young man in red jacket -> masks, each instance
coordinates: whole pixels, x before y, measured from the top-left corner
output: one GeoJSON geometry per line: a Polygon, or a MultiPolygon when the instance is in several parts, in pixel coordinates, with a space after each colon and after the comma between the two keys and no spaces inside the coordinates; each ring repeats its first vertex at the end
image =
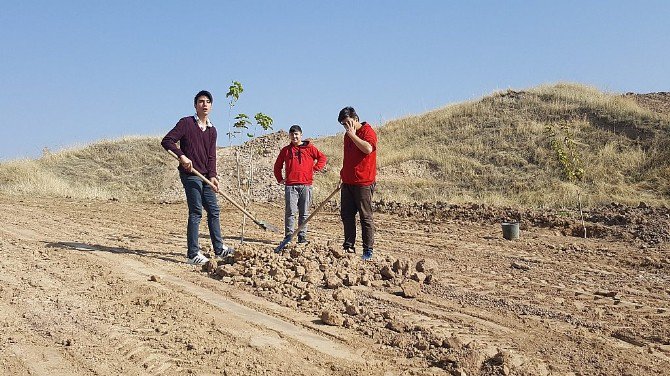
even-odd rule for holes
{"type": "MultiPolygon", "coordinates": [[[[327,161],[326,156],[307,140],[302,141],[302,131],[300,125],[292,125],[289,130],[290,144],[281,149],[274,165],[274,174],[278,184],[285,184],[285,236],[290,236],[294,230],[294,215],[298,212],[298,227],[308,218],[312,194],[313,172],[322,170],[327,161]],[[282,166],[285,166],[285,177],[282,176],[282,166]]],[[[307,243],[306,232],[307,228],[305,226],[298,235],[298,243],[307,243]]]]}
{"type": "Polygon", "coordinates": [[[354,245],[356,238],[356,228],[355,217],[358,212],[360,217],[363,251],[362,260],[371,260],[373,253],[375,227],[373,219],[372,199],[376,184],[376,161],[377,139],[376,133],[368,123],[359,121],[359,117],[353,107],[344,107],[338,115],[338,122],[345,128],[343,166],[340,173],[341,181],[341,217],[344,229],[344,240],[343,247],[347,252],[355,253],[354,245]]]}

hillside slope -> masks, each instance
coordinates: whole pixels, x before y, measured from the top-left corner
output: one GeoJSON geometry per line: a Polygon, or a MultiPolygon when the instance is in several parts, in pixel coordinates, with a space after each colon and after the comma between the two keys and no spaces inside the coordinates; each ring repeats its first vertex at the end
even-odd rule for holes
{"type": "MultiPolygon", "coordinates": [[[[617,202],[635,204],[642,200],[648,203],[667,204],[670,197],[670,116],[642,107],[632,97],[604,94],[592,88],[573,84],[558,84],[521,91],[510,90],[493,94],[476,101],[452,105],[420,115],[391,121],[378,128],[379,144],[379,181],[378,198],[386,200],[412,201],[481,202],[496,204],[519,204],[535,206],[575,206],[578,191],[587,204],[617,202]],[[569,181],[550,142],[553,138],[561,142],[568,131],[576,153],[584,170],[583,181],[569,181]],[[548,127],[558,134],[555,138],[548,135],[548,127]]],[[[341,135],[320,140],[324,151],[335,158],[330,163],[341,164],[341,135]]]]}
{"type": "MultiPolygon", "coordinates": [[[[379,139],[377,200],[402,202],[465,202],[542,207],[574,207],[579,196],[586,206],[615,202],[637,205],[641,201],[653,205],[669,205],[670,199],[670,97],[662,93],[639,95],[615,95],[577,84],[557,84],[520,91],[509,90],[492,94],[479,100],[452,105],[419,115],[390,121],[377,128],[379,139]],[[563,165],[551,140],[567,155],[563,165]],[[569,179],[579,169],[583,169],[583,179],[569,179]]],[[[18,160],[0,164],[0,193],[19,194],[171,201],[182,200],[183,195],[173,160],[162,150],[157,137],[133,137],[112,141],[104,141],[79,148],[46,155],[36,160],[18,160]]],[[[272,175],[272,165],[279,149],[289,142],[286,133],[281,131],[255,139],[241,146],[219,149],[219,172],[230,194],[238,195],[235,156],[237,150],[245,162],[252,152],[254,163],[254,182],[251,195],[255,201],[272,202],[282,206],[282,190],[272,175]]],[[[327,170],[315,177],[315,196],[317,201],[326,196],[337,182],[342,159],[342,133],[313,141],[329,158],[327,170]]],[[[365,106],[359,105],[359,110],[365,120],[365,106]]]]}

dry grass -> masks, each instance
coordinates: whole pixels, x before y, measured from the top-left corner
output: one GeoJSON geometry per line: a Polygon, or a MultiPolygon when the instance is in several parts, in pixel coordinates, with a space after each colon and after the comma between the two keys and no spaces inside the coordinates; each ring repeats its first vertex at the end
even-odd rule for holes
{"type": "Polygon", "coordinates": [[[80,148],[74,148],[54,153],[49,153],[36,160],[19,160],[0,164],[0,192],[8,194],[108,199],[113,198],[129,200],[143,200],[155,197],[157,192],[166,184],[166,176],[174,164],[168,165],[169,159],[160,145],[160,139],[155,137],[127,137],[111,141],[105,140],[80,148]]]}
{"type": "MultiPolygon", "coordinates": [[[[395,201],[413,201],[482,202],[507,205],[522,205],[538,207],[575,206],[579,191],[586,206],[615,201],[634,205],[641,201],[657,205],[668,205],[670,197],[670,118],[640,107],[633,99],[604,93],[590,87],[564,83],[517,92],[510,90],[493,94],[480,100],[453,105],[420,115],[394,120],[377,129],[379,140],[378,168],[378,199],[395,201]],[[545,129],[548,126],[558,127],[562,125],[572,131],[586,172],[583,182],[567,182],[545,129]]],[[[341,165],[342,135],[319,140],[317,145],[332,158],[332,163],[341,165]]],[[[337,180],[337,173],[333,171],[323,180],[337,180]]]]}
{"type": "MultiPolygon", "coordinates": [[[[378,182],[377,199],[405,202],[439,201],[456,203],[477,202],[500,205],[543,207],[576,207],[578,191],[585,206],[613,202],[636,204],[641,201],[654,205],[670,205],[670,116],[641,107],[630,96],[610,95],[587,86],[562,83],[518,91],[498,92],[478,100],[448,106],[416,116],[393,120],[378,128],[378,182]],[[582,182],[568,182],[545,130],[547,126],[568,128],[571,132],[585,170],[582,182]]],[[[159,138],[131,137],[113,141],[103,141],[81,148],[62,151],[34,160],[19,160],[0,164],[0,192],[4,194],[50,195],[94,198],[157,199],[167,188],[180,191],[173,162],[161,148],[159,138]]],[[[313,141],[330,158],[326,172],[315,176],[315,200],[322,200],[337,182],[342,161],[343,133],[313,141]]],[[[267,181],[259,184],[276,190],[270,171],[275,149],[263,160],[267,181]]],[[[220,163],[220,174],[228,179],[230,163],[220,163]]],[[[229,154],[222,148],[220,157],[229,154]]]]}

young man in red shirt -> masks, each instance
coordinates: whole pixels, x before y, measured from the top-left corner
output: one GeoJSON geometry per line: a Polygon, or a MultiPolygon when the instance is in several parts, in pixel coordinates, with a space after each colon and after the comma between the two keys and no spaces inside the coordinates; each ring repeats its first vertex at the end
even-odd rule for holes
{"type": "Polygon", "coordinates": [[[204,90],[197,93],[194,98],[195,115],[182,118],[175,126],[162,140],[161,144],[166,150],[170,150],[178,156],[180,161],[179,170],[180,178],[185,190],[188,208],[187,241],[187,263],[196,265],[205,264],[209,259],[201,253],[198,241],[199,229],[203,206],[207,213],[207,222],[215,257],[221,258],[232,253],[233,249],[223,243],[220,227],[220,211],[216,195],[219,185],[216,166],[216,149],[217,131],[208,118],[212,105],[212,94],[204,90]],[[213,189],[196,175],[192,173],[193,168],[209,179],[217,189],[213,189]]]}
{"type": "Polygon", "coordinates": [[[343,166],[340,173],[341,181],[341,217],[344,229],[344,240],[343,247],[347,252],[355,253],[356,228],[355,217],[358,212],[360,217],[363,251],[362,260],[370,260],[373,254],[375,226],[373,220],[372,199],[376,183],[376,161],[377,139],[376,133],[368,123],[359,121],[359,117],[353,107],[345,107],[339,112],[338,122],[345,128],[343,166]]]}
{"type": "MultiPolygon", "coordinates": [[[[302,131],[300,125],[292,125],[289,130],[290,144],[281,149],[274,165],[274,174],[278,184],[285,184],[285,236],[289,237],[294,230],[294,217],[298,212],[298,227],[309,217],[309,207],[311,203],[312,193],[313,172],[322,170],[327,161],[326,156],[307,140],[302,141],[302,131]],[[282,166],[285,166],[285,177],[282,176],[282,166]]],[[[307,243],[306,232],[306,225],[298,235],[298,243],[307,243]]]]}

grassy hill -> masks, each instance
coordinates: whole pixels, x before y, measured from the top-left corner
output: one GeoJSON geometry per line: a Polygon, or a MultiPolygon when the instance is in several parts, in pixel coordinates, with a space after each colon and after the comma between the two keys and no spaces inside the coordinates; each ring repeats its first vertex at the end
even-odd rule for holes
{"type": "MultiPolygon", "coordinates": [[[[519,91],[506,90],[474,101],[451,105],[419,115],[394,120],[376,128],[379,136],[378,159],[378,188],[376,199],[405,202],[441,201],[446,202],[480,202],[492,204],[543,207],[576,206],[578,192],[586,206],[612,202],[635,204],[643,201],[651,205],[668,205],[670,201],[670,117],[665,96],[616,95],[603,93],[593,88],[575,84],[558,84],[519,91]],[[568,175],[582,168],[583,178],[570,180],[568,175]],[[562,165],[554,140],[567,157],[562,165]],[[572,149],[565,145],[566,136],[572,149]]],[[[5,194],[32,194],[83,197],[154,200],[166,197],[182,199],[174,163],[160,147],[158,138],[135,137],[97,143],[84,147],[46,155],[36,160],[20,160],[0,163],[0,193],[5,194]]],[[[272,163],[280,147],[289,142],[284,133],[278,132],[239,148],[243,153],[254,149],[258,182],[254,187],[254,198],[266,201],[281,201],[281,188],[275,185],[271,173],[272,163]]],[[[317,175],[315,182],[317,200],[335,186],[342,161],[342,133],[313,141],[330,157],[326,173],[317,175]]],[[[219,152],[219,173],[233,181],[233,151],[223,147],[219,152]]],[[[355,107],[365,115],[364,103],[355,107]]]]}
{"type": "MultiPolygon", "coordinates": [[[[390,121],[377,129],[379,140],[379,199],[405,201],[485,202],[493,204],[543,206],[575,206],[578,191],[587,205],[614,202],[636,204],[642,201],[657,205],[670,203],[670,116],[640,106],[634,97],[605,94],[589,87],[573,84],[559,84],[520,91],[510,90],[493,94],[475,101],[452,105],[423,114],[390,121]],[[555,151],[551,146],[551,139],[562,141],[567,131],[572,135],[575,153],[582,162],[584,173],[582,181],[569,181],[555,151]],[[548,127],[558,133],[557,137],[549,136],[548,127]]],[[[342,135],[321,139],[318,144],[332,158],[331,164],[341,165],[342,135]]]]}
{"type": "Polygon", "coordinates": [[[153,199],[162,188],[169,183],[168,178],[172,169],[160,144],[160,139],[153,137],[126,137],[121,139],[97,142],[81,148],[74,148],[54,153],[46,153],[41,158],[34,160],[16,160],[0,164],[0,191],[4,194],[70,197],[81,198],[153,199]]]}

